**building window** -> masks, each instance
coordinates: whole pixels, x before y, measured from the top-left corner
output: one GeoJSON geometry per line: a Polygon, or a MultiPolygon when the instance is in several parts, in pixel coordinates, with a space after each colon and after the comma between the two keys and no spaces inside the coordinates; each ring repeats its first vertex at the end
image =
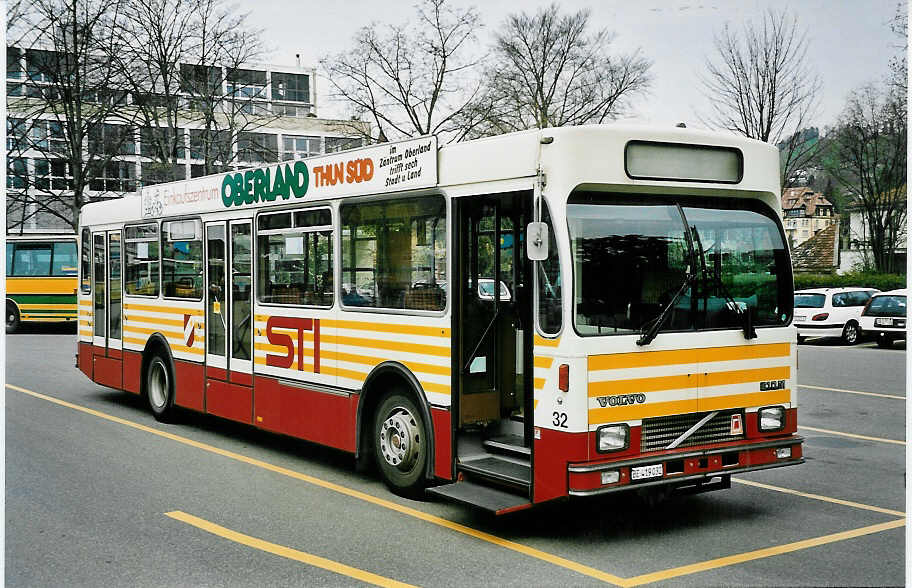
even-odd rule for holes
{"type": "Polygon", "coordinates": [[[298,159],[318,155],[322,153],[321,144],[321,138],[316,136],[303,136],[285,135],[283,138],[283,147],[282,160],[298,159]]]}
{"type": "Polygon", "coordinates": [[[116,161],[110,161],[103,169],[100,175],[92,178],[90,182],[90,190],[97,191],[128,192],[135,191],[136,187],[135,174],[135,167],[132,162],[116,161]]]}
{"type": "Polygon", "coordinates": [[[22,79],[23,75],[21,64],[22,50],[18,48],[7,46],[7,79],[22,79]]]}
{"type": "Polygon", "coordinates": [[[35,49],[28,49],[26,53],[27,71],[28,79],[32,81],[45,82],[53,82],[58,66],[55,52],[35,49]]]}
{"type": "Polygon", "coordinates": [[[333,153],[361,147],[362,145],[362,138],[342,137],[325,137],[326,150],[325,148],[326,153],[333,153]]]}
{"type": "Polygon", "coordinates": [[[227,93],[237,98],[266,98],[266,72],[260,70],[238,69],[229,69],[227,76],[227,93]]]}
{"type": "Polygon", "coordinates": [[[186,178],[185,164],[175,163],[149,162],[140,162],[141,185],[145,186],[187,179],[186,178]]]}
{"type": "Polygon", "coordinates": [[[23,158],[11,158],[7,160],[7,188],[19,189],[23,189],[27,187],[28,182],[27,159],[23,158]]]}
{"type": "Polygon", "coordinates": [[[28,149],[27,134],[28,125],[26,119],[16,118],[7,118],[7,151],[20,151],[28,149]]]}
{"type": "Polygon", "coordinates": [[[231,135],[229,131],[208,131],[197,129],[190,129],[190,159],[226,162],[232,160],[232,152],[231,135]]]}
{"type": "Polygon", "coordinates": [[[222,94],[222,69],[219,67],[200,65],[180,64],[180,87],[181,91],[191,94],[206,95],[218,95],[222,94]]]}
{"type": "Polygon", "coordinates": [[[333,262],[332,258],[333,240],[331,213],[329,209],[311,209],[259,216],[257,236],[259,265],[257,295],[261,302],[280,304],[331,306],[333,302],[333,262]]]}
{"type": "Polygon", "coordinates": [[[342,205],[342,302],[344,306],[439,311],[446,306],[446,209],[444,200],[440,195],[421,198],[349,205],[342,205]]]}
{"type": "Polygon", "coordinates": [[[275,103],[272,106],[273,114],[277,116],[294,117],[307,117],[311,115],[312,107],[308,105],[299,105],[275,103]]]}
{"type": "Polygon", "coordinates": [[[140,154],[143,156],[162,160],[169,144],[171,145],[171,158],[181,159],[185,158],[186,152],[184,145],[184,129],[178,128],[171,131],[174,135],[169,138],[169,129],[165,128],[157,128],[145,127],[140,129],[140,154]]]}
{"type": "Polygon", "coordinates": [[[90,127],[88,140],[89,142],[89,151],[92,153],[110,155],[135,155],[135,143],[132,129],[123,125],[99,124],[90,127]]]}
{"type": "Polygon", "coordinates": [[[39,150],[56,153],[62,153],[66,152],[66,139],[64,133],[63,125],[59,121],[38,120],[34,120],[29,133],[31,138],[31,146],[39,150]]]}
{"type": "Polygon", "coordinates": [[[72,178],[68,172],[68,165],[66,161],[61,159],[47,160],[38,159],[34,161],[35,169],[35,184],[37,188],[46,190],[50,189],[55,190],[64,190],[72,188],[72,178]]]}
{"type": "Polygon", "coordinates": [[[274,162],[278,160],[278,148],[277,135],[272,134],[241,132],[238,136],[238,160],[245,162],[253,162],[257,163],[268,162],[274,162]]]}
{"type": "Polygon", "coordinates": [[[305,102],[310,102],[309,83],[309,75],[305,74],[283,73],[273,72],[271,77],[272,95],[273,100],[305,102]]]}

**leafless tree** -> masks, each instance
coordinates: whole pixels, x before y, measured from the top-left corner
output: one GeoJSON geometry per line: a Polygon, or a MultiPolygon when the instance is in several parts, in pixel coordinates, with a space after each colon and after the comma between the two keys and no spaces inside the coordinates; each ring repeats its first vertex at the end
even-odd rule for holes
{"type": "Polygon", "coordinates": [[[852,93],[835,128],[828,133],[827,142],[830,163],[827,171],[841,184],[854,194],[856,205],[860,208],[867,231],[867,242],[862,245],[870,250],[876,271],[895,272],[900,270],[896,257],[896,249],[905,243],[907,212],[906,193],[907,171],[907,144],[906,95],[889,83],[885,88],[867,86],[852,93]]]}
{"type": "Polygon", "coordinates": [[[119,117],[124,96],[118,87],[109,56],[119,51],[113,31],[119,26],[122,4],[119,0],[33,0],[16,27],[18,46],[7,51],[24,51],[26,68],[14,74],[24,79],[22,84],[12,85],[8,94],[8,129],[12,131],[8,145],[8,158],[12,149],[16,156],[8,165],[16,177],[7,193],[8,230],[21,231],[32,217],[54,218],[75,230],[82,205],[106,191],[105,177],[116,162],[123,135],[101,137],[106,122],[119,117]]]}
{"type": "Polygon", "coordinates": [[[897,4],[896,11],[890,25],[891,31],[895,34],[899,41],[896,46],[897,50],[897,54],[892,58],[890,63],[891,75],[891,82],[897,86],[899,92],[906,94],[908,85],[907,55],[908,49],[908,7],[905,1],[897,4]]]}
{"type": "Polygon", "coordinates": [[[631,98],[647,91],[651,81],[649,73],[651,63],[637,50],[629,54],[620,54],[610,50],[614,36],[606,29],[590,30],[590,10],[584,9],[572,14],[562,14],[555,3],[533,14],[521,13],[509,15],[495,36],[492,62],[487,69],[485,94],[480,102],[481,109],[490,108],[476,134],[496,134],[523,129],[599,123],[615,119],[625,112],[631,98]]]}
{"type": "Polygon", "coordinates": [[[186,150],[184,130],[190,128],[190,147],[195,159],[203,159],[203,173],[213,173],[230,164],[236,156],[234,145],[242,133],[262,127],[275,117],[257,102],[265,97],[265,73],[259,86],[244,78],[243,65],[260,59],[264,53],[261,36],[246,25],[246,14],[236,14],[221,0],[133,0],[125,12],[125,23],[120,36],[126,49],[119,57],[118,62],[123,79],[130,89],[140,125],[141,154],[154,160],[143,165],[143,182],[147,184],[182,179],[185,170],[177,163],[186,150]]]}
{"type": "Polygon", "coordinates": [[[769,10],[764,15],[760,23],[749,21],[738,31],[727,25],[715,38],[715,55],[707,59],[706,72],[702,78],[702,86],[712,111],[702,120],[710,126],[730,130],[751,138],[774,144],[786,141],[780,169],[784,187],[794,171],[809,163],[815,146],[801,141],[801,130],[807,126],[817,110],[822,83],[807,62],[808,37],[794,16],[769,10]]]}
{"type": "Polygon", "coordinates": [[[417,23],[383,27],[375,23],[361,29],[354,38],[354,45],[350,50],[323,58],[320,62],[333,89],[333,96],[349,104],[353,121],[347,130],[356,133],[369,133],[363,138],[374,141],[439,133],[457,139],[464,134],[465,116],[477,93],[480,84],[471,77],[480,60],[474,48],[477,40],[476,33],[481,26],[479,14],[473,7],[462,10],[451,7],[445,0],[424,0],[418,6],[417,23]],[[374,126],[372,136],[361,121],[366,116],[374,126]]]}

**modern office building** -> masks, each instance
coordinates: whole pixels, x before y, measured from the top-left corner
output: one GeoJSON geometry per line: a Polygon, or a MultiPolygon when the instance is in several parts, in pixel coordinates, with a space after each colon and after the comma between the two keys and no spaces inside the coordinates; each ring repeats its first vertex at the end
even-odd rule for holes
{"type": "MultiPolygon", "coordinates": [[[[264,65],[218,72],[225,105],[241,106],[244,123],[235,132],[222,130],[208,136],[226,155],[219,160],[219,169],[235,169],[271,162],[312,156],[362,146],[362,136],[369,136],[369,124],[358,121],[344,121],[320,118],[317,112],[316,69],[297,66],[264,65]]],[[[72,183],[66,158],[54,156],[65,149],[64,127],[57,115],[36,114],[34,106],[54,87],[39,65],[47,60],[48,51],[7,46],[7,232],[12,234],[43,232],[67,232],[72,229],[66,221],[50,212],[55,209],[67,217],[66,192],[72,183]]],[[[95,150],[114,149],[112,160],[90,180],[88,196],[92,199],[121,197],[146,185],[204,175],[203,145],[207,135],[201,127],[190,93],[181,97],[177,146],[171,165],[164,165],[152,157],[156,130],[135,125],[131,128],[116,120],[98,126],[88,137],[95,150]]],[[[125,93],[123,98],[125,110],[150,96],[125,93]]],[[[182,71],[195,66],[184,65],[182,71]]]]}

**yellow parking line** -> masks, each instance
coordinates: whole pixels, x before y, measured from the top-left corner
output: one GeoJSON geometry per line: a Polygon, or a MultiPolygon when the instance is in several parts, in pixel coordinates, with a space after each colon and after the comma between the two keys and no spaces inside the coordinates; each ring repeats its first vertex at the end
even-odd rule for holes
{"type": "Polygon", "coordinates": [[[408,587],[413,586],[324,558],[243,534],[180,511],[171,511],[165,515],[226,539],[269,553],[297,561],[335,573],[354,578],[373,585],[387,587],[408,587]]]}
{"type": "Polygon", "coordinates": [[[865,440],[879,442],[902,445],[905,446],[907,442],[899,440],[874,437],[842,432],[819,428],[801,425],[797,426],[800,429],[816,432],[865,440]]]}
{"type": "Polygon", "coordinates": [[[624,578],[530,547],[415,509],[359,491],[298,472],[184,437],[163,431],[137,423],[10,384],[5,384],[10,389],[106,420],[120,424],[237,461],[283,475],[422,520],[549,563],[606,582],[622,585],[624,578]]]}
{"type": "Polygon", "coordinates": [[[905,518],[887,522],[791,543],[724,557],[693,564],[629,578],[624,582],[623,587],[636,586],[709,570],[745,562],[774,556],[871,534],[905,526],[905,518]]]}
{"type": "Polygon", "coordinates": [[[800,384],[797,387],[802,388],[840,392],[845,393],[878,397],[901,400],[906,400],[906,396],[893,395],[878,393],[858,391],[843,389],[806,385],[800,384]]]}
{"type": "Polygon", "coordinates": [[[738,478],[732,478],[731,481],[736,483],[799,496],[812,499],[880,513],[894,516],[905,517],[905,512],[883,508],[856,502],[815,494],[807,493],[787,488],[775,486],[749,480],[738,478]]]}

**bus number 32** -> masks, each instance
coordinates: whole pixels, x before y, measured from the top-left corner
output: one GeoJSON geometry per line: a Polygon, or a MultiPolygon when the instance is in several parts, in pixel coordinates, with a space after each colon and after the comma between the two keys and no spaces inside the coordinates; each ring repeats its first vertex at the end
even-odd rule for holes
{"type": "Polygon", "coordinates": [[[283,347],[288,351],[285,355],[266,354],[266,363],[269,367],[290,368],[297,358],[297,371],[303,371],[304,363],[304,331],[313,332],[313,373],[320,373],[320,319],[273,316],[267,320],[266,331],[267,338],[270,344],[283,347]],[[297,331],[297,343],[296,345],[291,335],[285,332],[277,332],[273,329],[287,329],[297,331]],[[294,351],[297,345],[297,355],[294,351]]]}

